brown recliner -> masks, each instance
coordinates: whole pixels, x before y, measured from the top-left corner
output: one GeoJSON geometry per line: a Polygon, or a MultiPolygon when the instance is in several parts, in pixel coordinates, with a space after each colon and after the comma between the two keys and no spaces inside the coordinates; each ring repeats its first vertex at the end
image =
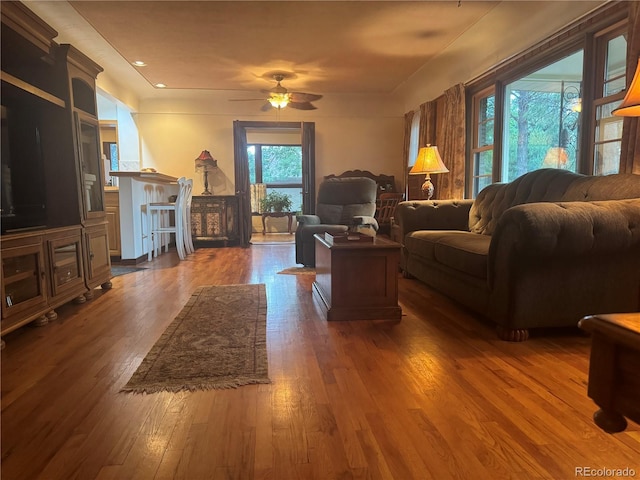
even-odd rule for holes
{"type": "Polygon", "coordinates": [[[315,247],[314,234],[327,232],[333,234],[347,231],[351,229],[365,230],[373,236],[378,229],[378,224],[374,217],[376,206],[377,183],[373,180],[363,177],[350,177],[346,178],[330,178],[323,181],[319,186],[316,206],[316,215],[297,215],[298,226],[295,234],[296,256],[296,263],[315,268],[315,247]]]}

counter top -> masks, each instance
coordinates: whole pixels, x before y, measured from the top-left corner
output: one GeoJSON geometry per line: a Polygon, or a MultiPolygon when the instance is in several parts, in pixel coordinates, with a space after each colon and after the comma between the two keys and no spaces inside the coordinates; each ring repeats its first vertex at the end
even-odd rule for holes
{"type": "Polygon", "coordinates": [[[137,178],[143,180],[160,182],[165,183],[173,183],[177,182],[178,178],[167,175],[161,173],[153,172],[120,171],[113,171],[108,173],[111,176],[123,178],[137,178]]]}

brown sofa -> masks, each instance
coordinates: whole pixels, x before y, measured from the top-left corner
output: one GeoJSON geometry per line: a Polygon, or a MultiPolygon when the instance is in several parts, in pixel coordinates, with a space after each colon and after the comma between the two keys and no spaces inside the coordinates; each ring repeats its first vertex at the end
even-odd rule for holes
{"type": "Polygon", "coordinates": [[[555,169],[543,169],[528,173],[510,183],[490,185],[479,193],[476,200],[410,201],[400,203],[396,211],[397,236],[403,244],[401,267],[406,274],[420,280],[496,323],[500,338],[512,341],[527,340],[530,328],[543,327],[575,326],[581,317],[589,314],[640,311],[640,175],[620,174],[605,176],[586,176],[555,169]]]}

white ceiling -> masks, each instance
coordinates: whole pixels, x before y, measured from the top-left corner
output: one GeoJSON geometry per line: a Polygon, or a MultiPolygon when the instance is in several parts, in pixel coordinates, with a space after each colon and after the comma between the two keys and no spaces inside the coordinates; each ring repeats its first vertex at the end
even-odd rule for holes
{"type": "Polygon", "coordinates": [[[580,14],[590,2],[526,1],[429,0],[415,1],[170,1],[27,1],[26,5],[59,32],[58,43],[71,43],[103,67],[108,76],[142,98],[152,97],[160,92],[153,84],[164,83],[175,95],[201,91],[215,91],[249,99],[262,89],[268,89],[276,85],[271,76],[276,71],[291,74],[282,84],[291,90],[323,94],[392,94],[417,72],[424,74],[425,66],[433,62],[464,63],[470,52],[448,49],[445,60],[440,54],[464,34],[469,48],[476,51],[492,36],[517,36],[518,29],[527,24],[533,12],[547,12],[551,4],[565,4],[564,9],[575,9],[580,14]],[[488,31],[478,27],[484,17],[498,7],[500,23],[516,29],[488,31]],[[148,66],[138,68],[130,65],[135,60],[143,60],[148,66]]]}

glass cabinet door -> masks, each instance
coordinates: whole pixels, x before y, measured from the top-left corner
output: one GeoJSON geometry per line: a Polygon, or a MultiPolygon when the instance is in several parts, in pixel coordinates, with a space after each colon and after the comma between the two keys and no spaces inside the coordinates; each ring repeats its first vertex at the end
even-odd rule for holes
{"type": "Polygon", "coordinates": [[[85,119],[79,118],[78,122],[79,152],[81,157],[82,173],[81,178],[86,212],[103,212],[104,208],[103,203],[103,171],[101,165],[99,135],[99,129],[97,124],[91,121],[85,119]]]}
{"type": "Polygon", "coordinates": [[[43,276],[44,270],[42,245],[38,244],[15,248],[3,249],[2,254],[2,294],[3,298],[2,309],[2,317],[6,318],[23,311],[46,304],[47,298],[43,276]]]}
{"type": "Polygon", "coordinates": [[[49,245],[50,259],[52,270],[52,282],[51,280],[52,293],[54,296],[71,290],[75,290],[78,285],[84,285],[84,280],[81,245],[81,237],[79,233],[77,235],[70,237],[49,240],[49,245]]]}

